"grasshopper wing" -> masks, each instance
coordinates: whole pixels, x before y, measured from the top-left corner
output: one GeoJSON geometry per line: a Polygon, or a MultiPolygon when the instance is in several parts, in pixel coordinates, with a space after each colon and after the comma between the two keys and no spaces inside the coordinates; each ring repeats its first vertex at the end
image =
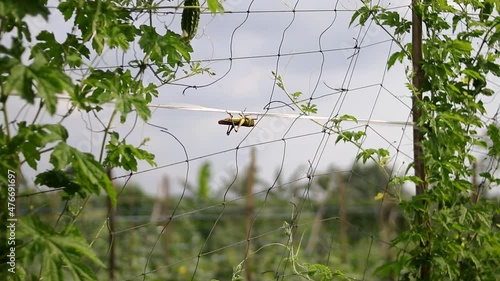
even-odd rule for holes
{"type": "Polygon", "coordinates": [[[219,119],[218,124],[225,125],[233,125],[234,123],[232,119],[231,118],[227,118],[225,119],[220,120],[219,119]]]}

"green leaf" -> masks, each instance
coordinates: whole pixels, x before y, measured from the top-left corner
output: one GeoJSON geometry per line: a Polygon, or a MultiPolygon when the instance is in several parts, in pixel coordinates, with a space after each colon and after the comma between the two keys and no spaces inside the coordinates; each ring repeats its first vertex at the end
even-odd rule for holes
{"type": "Polygon", "coordinates": [[[376,153],[380,159],[381,158],[386,157],[390,155],[389,151],[385,149],[381,148],[379,148],[376,153]]]}
{"type": "Polygon", "coordinates": [[[11,140],[6,143],[10,153],[14,153],[21,152],[29,166],[36,170],[37,166],[37,163],[40,159],[40,154],[39,149],[45,147],[50,143],[58,141],[66,141],[68,134],[66,130],[63,126],[58,124],[54,125],[32,125],[26,126],[26,122],[20,122],[18,125],[18,134],[14,136],[11,140]]]}
{"type": "Polygon", "coordinates": [[[407,175],[405,176],[399,177],[395,177],[390,180],[390,184],[396,184],[401,185],[408,181],[413,182],[411,183],[417,184],[422,183],[422,180],[416,176],[407,175]]]}
{"type": "Polygon", "coordinates": [[[326,266],[321,264],[316,264],[304,263],[304,265],[307,271],[306,273],[308,277],[317,276],[315,277],[322,278],[319,280],[333,280],[334,275],[330,269],[326,266]]]}
{"type": "Polygon", "coordinates": [[[353,139],[354,137],[354,141],[359,141],[361,138],[366,136],[366,133],[363,131],[359,131],[355,133],[354,132],[353,139]]]}
{"type": "Polygon", "coordinates": [[[481,75],[478,71],[471,69],[464,69],[463,72],[463,74],[472,79],[475,79],[483,81],[485,80],[483,75],[481,75]]]}
{"type": "Polygon", "coordinates": [[[44,185],[53,188],[60,188],[64,187],[70,183],[71,179],[71,177],[65,172],[57,170],[51,170],[49,171],[43,172],[37,175],[35,179],[35,184],[40,185],[44,185]]]}
{"type": "Polygon", "coordinates": [[[76,175],[76,182],[88,190],[92,191],[97,194],[98,194],[101,188],[107,193],[111,200],[113,206],[116,206],[116,192],[106,172],[101,164],[94,159],[93,155],[87,153],[83,153],[71,147],[72,155],[72,159],[71,163],[76,175]]]}
{"type": "Polygon", "coordinates": [[[137,171],[137,160],[144,160],[148,162],[151,166],[156,166],[156,163],[154,161],[154,155],[144,150],[131,145],[125,143],[125,139],[120,142],[118,139],[119,135],[115,132],[110,133],[111,137],[110,143],[106,147],[108,152],[105,161],[104,160],[105,165],[109,165],[115,167],[121,167],[128,171],[137,171]]]}
{"type": "Polygon", "coordinates": [[[54,231],[51,226],[44,223],[36,216],[33,215],[19,220],[21,226],[18,231],[18,238],[26,241],[22,250],[26,259],[32,260],[38,257],[42,259],[42,267],[39,278],[45,280],[53,281],[66,280],[65,271],[71,275],[73,280],[96,280],[96,276],[93,270],[87,265],[80,260],[84,257],[94,264],[101,267],[105,267],[98,257],[78,231],[71,225],[61,233],[54,231]]]}
{"type": "Polygon", "coordinates": [[[5,93],[18,92],[22,98],[32,104],[34,101],[35,96],[38,95],[42,97],[47,111],[51,114],[55,114],[57,100],[56,95],[65,92],[72,93],[73,87],[72,82],[68,75],[60,68],[56,68],[47,64],[48,63],[44,56],[39,52],[34,54],[33,55],[33,63],[29,66],[25,66],[20,63],[12,68],[5,84],[4,89],[5,93]],[[38,90],[36,95],[34,90],[34,89],[38,90]]]}
{"type": "Polygon", "coordinates": [[[44,135],[43,140],[46,143],[48,143],[61,140],[62,141],[66,141],[68,137],[68,133],[65,127],[60,124],[45,124],[47,125],[42,125],[42,128],[48,131],[48,135],[44,135]]]}
{"type": "Polygon", "coordinates": [[[26,280],[26,272],[24,268],[18,263],[17,262],[15,269],[15,274],[8,274],[6,278],[6,281],[22,281],[26,280]]]}
{"type": "Polygon", "coordinates": [[[151,111],[148,105],[148,103],[143,97],[138,95],[134,95],[130,100],[136,112],[143,121],[147,121],[151,115],[151,111]]]}
{"type": "MultiPolygon", "coordinates": [[[[484,5],[483,6],[480,10],[479,17],[482,22],[486,22],[492,13],[493,11],[494,5],[492,2],[488,1],[484,1],[484,5]]],[[[498,8],[498,3],[496,3],[496,4],[498,8]]]]}
{"type": "Polygon", "coordinates": [[[359,23],[360,25],[364,25],[367,20],[368,19],[371,12],[369,8],[370,7],[364,6],[354,12],[352,16],[350,21],[349,26],[351,26],[354,21],[359,17],[359,23]]]}
{"type": "Polygon", "coordinates": [[[366,163],[367,160],[373,157],[371,156],[376,153],[376,149],[370,148],[369,148],[360,152],[356,157],[356,161],[359,161],[357,160],[362,159],[363,163],[366,163]]]}
{"type": "Polygon", "coordinates": [[[29,68],[20,63],[11,69],[4,86],[3,91],[8,94],[16,93],[17,92],[20,96],[31,104],[35,103],[34,102],[35,94],[33,90],[33,80],[29,68]]]}
{"type": "Polygon", "coordinates": [[[37,163],[40,159],[40,154],[37,149],[37,148],[33,143],[29,142],[24,142],[21,146],[21,150],[26,161],[31,168],[36,169],[37,169],[37,163]]]}
{"type": "Polygon", "coordinates": [[[161,44],[162,50],[166,53],[167,57],[167,62],[170,66],[174,67],[176,65],[183,66],[182,59],[183,59],[187,62],[189,62],[191,58],[190,53],[194,51],[188,41],[182,39],[180,35],[168,30],[166,35],[162,39],[161,44]]]}
{"type": "Polygon", "coordinates": [[[48,20],[48,16],[50,13],[48,8],[46,4],[46,0],[26,0],[6,1],[4,0],[0,5],[0,12],[1,10],[0,16],[5,16],[6,14],[11,15],[15,15],[16,18],[21,19],[27,16],[40,16],[44,18],[42,19],[48,20]]]}
{"type": "Polygon", "coordinates": [[[373,158],[373,155],[378,155],[376,156],[380,159],[389,156],[389,151],[386,150],[381,148],[377,149],[372,148],[368,148],[360,152],[356,157],[356,161],[359,161],[357,160],[362,159],[363,163],[367,163],[366,162],[368,159],[373,158]]]}
{"type": "Polygon", "coordinates": [[[53,165],[56,170],[61,170],[65,168],[71,163],[72,153],[70,147],[65,143],[62,143],[62,142],[57,145],[54,148],[51,154],[49,162],[53,165]]]}
{"type": "Polygon", "coordinates": [[[190,61],[190,54],[193,50],[188,41],[183,39],[180,35],[168,30],[164,36],[159,35],[154,28],[143,24],[140,28],[143,33],[138,43],[145,53],[149,55],[152,60],[160,64],[166,59],[168,64],[173,67],[177,65],[181,66],[183,65],[182,60],[190,61]]]}
{"type": "Polygon", "coordinates": [[[131,24],[118,24],[113,26],[108,29],[106,34],[107,40],[107,45],[112,48],[114,47],[118,47],[125,51],[129,50],[129,42],[132,42],[135,38],[135,34],[139,31],[131,24]]]}
{"type": "Polygon", "coordinates": [[[53,33],[44,30],[38,34],[36,38],[38,42],[34,47],[33,45],[32,53],[37,54],[43,54],[47,60],[55,65],[62,66],[64,61],[64,51],[61,45],[56,40],[53,33]]]}
{"type": "Polygon", "coordinates": [[[222,5],[219,1],[220,0],[207,0],[208,8],[211,12],[212,14],[216,14],[218,11],[221,15],[222,14],[224,13],[224,9],[222,5]]]}
{"type": "Polygon", "coordinates": [[[113,204],[116,205],[116,192],[102,164],[101,164],[95,160],[92,154],[81,152],[61,141],[54,149],[50,157],[50,162],[55,168],[57,170],[65,169],[70,163],[75,175],[74,183],[80,186],[85,191],[78,191],[79,193],[83,192],[99,194],[102,188],[109,196],[113,204]]]}
{"type": "Polygon", "coordinates": [[[313,104],[309,102],[306,104],[302,104],[300,108],[306,114],[315,114],[317,113],[317,109],[316,104],[313,104]]]}
{"type": "Polygon", "coordinates": [[[57,68],[67,65],[71,67],[78,67],[82,65],[82,56],[90,60],[90,51],[84,44],[82,39],[72,34],[68,34],[66,40],[61,44],[57,42],[53,34],[46,31],[43,31],[36,37],[39,42],[32,48],[32,54],[42,54],[50,64],[57,68]]]}
{"type": "Polygon", "coordinates": [[[454,15],[452,19],[452,31],[455,32],[457,26],[460,21],[461,21],[462,17],[459,15],[454,15]]]}
{"type": "Polygon", "coordinates": [[[461,52],[465,53],[469,53],[473,48],[471,42],[455,39],[457,40],[453,40],[450,47],[461,52]]]}
{"type": "Polygon", "coordinates": [[[161,51],[157,43],[159,41],[160,35],[156,32],[155,28],[147,25],[142,25],[141,24],[140,29],[142,31],[142,35],[140,39],[139,40],[139,45],[143,51],[147,54],[151,54],[153,61],[157,55],[156,54],[160,55],[161,51]]]}
{"type": "Polygon", "coordinates": [[[299,92],[294,92],[291,96],[293,101],[297,101],[298,99],[302,94],[302,92],[298,91],[299,92]]]}
{"type": "Polygon", "coordinates": [[[358,123],[358,121],[356,117],[352,115],[345,114],[337,118],[342,121],[348,120],[353,121],[356,123],[358,123]]]}
{"type": "Polygon", "coordinates": [[[401,50],[401,51],[393,53],[389,58],[387,64],[388,69],[389,69],[395,64],[396,60],[400,62],[401,63],[405,57],[406,55],[404,51],[405,50],[401,50]]]}
{"type": "Polygon", "coordinates": [[[336,139],[335,144],[336,144],[341,140],[345,141],[343,142],[351,141],[354,134],[350,131],[342,131],[344,132],[340,132],[336,139]]]}
{"type": "Polygon", "coordinates": [[[65,2],[60,2],[57,8],[63,14],[65,21],[68,21],[73,15],[74,11],[76,7],[77,1],[63,1],[65,2]]]}
{"type": "Polygon", "coordinates": [[[81,198],[85,198],[89,192],[76,182],[73,173],[74,172],[72,169],[68,169],[65,171],[53,169],[45,172],[40,173],[36,176],[35,180],[35,184],[41,186],[43,185],[52,188],[63,188],[64,192],[63,198],[66,200],[72,199],[75,195],[75,194],[79,194],[81,198]]]}

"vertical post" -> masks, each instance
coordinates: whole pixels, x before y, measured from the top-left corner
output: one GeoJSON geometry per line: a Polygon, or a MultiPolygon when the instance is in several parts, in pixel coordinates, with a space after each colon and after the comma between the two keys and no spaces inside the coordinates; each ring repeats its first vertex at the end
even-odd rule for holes
{"type": "MultiPolygon", "coordinates": [[[[423,83],[424,75],[421,65],[422,55],[422,20],[415,10],[415,6],[418,4],[419,0],[412,0],[413,6],[414,6],[412,14],[412,49],[413,71],[413,76],[412,81],[415,91],[412,97],[412,106],[413,122],[416,124],[420,119],[422,115],[422,109],[418,107],[418,102],[423,99],[421,91],[423,83]]],[[[413,143],[415,167],[415,173],[418,178],[422,180],[422,183],[417,185],[416,190],[417,195],[423,194],[425,187],[424,183],[425,178],[424,163],[422,155],[422,147],[421,143],[423,138],[421,130],[419,126],[415,125],[413,127],[413,143]]]]}
{"type": "MultiPolygon", "coordinates": [[[[332,171],[330,176],[327,178],[321,178],[327,180],[323,181],[319,180],[318,185],[324,189],[325,193],[322,199],[318,203],[318,209],[315,216],[311,231],[311,234],[309,240],[305,249],[305,254],[311,254],[313,253],[317,243],[320,239],[319,240],[320,231],[322,227],[323,220],[322,220],[327,209],[328,204],[331,196],[334,189],[333,187],[336,183],[336,182],[332,184],[331,181],[336,179],[334,178],[340,175],[332,171]]],[[[340,192],[340,187],[338,187],[338,191],[340,192]]],[[[341,197],[341,194],[338,195],[341,197]]]]}
{"type": "Polygon", "coordinates": [[[473,165],[472,170],[473,168],[473,174],[472,178],[473,190],[474,188],[472,195],[472,203],[475,204],[478,202],[479,196],[479,186],[477,176],[477,162],[474,162],[473,165]]]}
{"type": "MultiPolygon", "coordinates": [[[[412,52],[413,72],[412,83],[414,88],[414,92],[412,96],[412,112],[414,125],[413,128],[413,143],[415,172],[415,176],[422,181],[416,185],[416,195],[422,195],[426,188],[425,179],[426,181],[425,173],[422,142],[423,140],[423,134],[419,125],[417,125],[421,118],[422,114],[422,109],[418,104],[422,99],[422,88],[424,80],[424,73],[421,64],[423,56],[422,51],[422,20],[417,8],[420,3],[420,0],[412,0],[412,52]]],[[[430,280],[430,273],[431,267],[429,261],[423,261],[420,268],[420,280],[430,280]]],[[[424,224],[422,214],[417,213],[416,219],[418,224],[424,224]]],[[[428,247],[428,240],[420,243],[420,247],[423,249],[428,247]]]]}
{"type": "Polygon", "coordinates": [[[250,251],[251,247],[251,237],[254,208],[254,204],[253,189],[255,181],[256,165],[255,147],[251,149],[251,160],[245,187],[245,206],[245,226],[247,244],[245,254],[245,263],[246,281],[252,281],[252,267],[251,260],[249,256],[250,251]]]}
{"type": "MultiPolygon", "coordinates": [[[[164,177],[162,181],[161,188],[161,195],[159,200],[161,200],[160,214],[161,222],[168,217],[170,212],[168,203],[169,191],[169,181],[167,177],[164,177]]],[[[170,234],[172,231],[172,222],[166,228],[163,234],[162,233],[163,242],[162,246],[164,255],[166,259],[164,260],[165,264],[169,264],[169,254],[170,238],[170,234]]]]}
{"type": "MultiPolygon", "coordinates": [[[[116,280],[115,278],[116,260],[116,256],[114,236],[115,232],[115,209],[112,204],[111,200],[108,196],[107,206],[108,204],[108,219],[109,241],[109,280],[112,281],[116,280]]],[[[107,174],[109,178],[112,178],[111,169],[109,169],[107,174]]]]}
{"type": "MultiPolygon", "coordinates": [[[[391,241],[395,238],[395,234],[396,222],[398,212],[396,210],[396,205],[393,200],[388,198],[384,198],[381,205],[381,209],[379,213],[379,235],[381,241],[391,241]]],[[[385,253],[386,264],[394,261],[394,253],[390,244],[386,243],[381,243],[381,251],[385,253]]],[[[395,270],[391,270],[385,280],[396,280],[396,274],[395,270]]]]}
{"type": "Polygon", "coordinates": [[[337,175],[338,188],[339,196],[339,204],[340,210],[339,208],[340,226],[340,232],[341,254],[341,263],[346,264],[348,259],[347,254],[348,250],[347,219],[348,198],[345,186],[344,185],[342,174],[339,172],[337,175]]]}

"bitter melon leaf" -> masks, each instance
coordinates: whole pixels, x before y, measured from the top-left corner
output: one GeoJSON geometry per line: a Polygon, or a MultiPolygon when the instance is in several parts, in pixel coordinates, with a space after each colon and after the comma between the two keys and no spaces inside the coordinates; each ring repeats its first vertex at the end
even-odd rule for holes
{"type": "Polygon", "coordinates": [[[30,216],[20,220],[21,227],[19,227],[19,239],[26,241],[22,249],[24,258],[28,261],[32,261],[40,256],[43,260],[42,267],[39,278],[47,281],[58,280],[64,280],[66,271],[71,275],[73,280],[97,280],[94,271],[85,263],[81,262],[82,257],[94,264],[103,267],[105,266],[99,259],[79,232],[72,226],[60,233],[53,230],[51,226],[44,223],[36,216],[30,216]]]}

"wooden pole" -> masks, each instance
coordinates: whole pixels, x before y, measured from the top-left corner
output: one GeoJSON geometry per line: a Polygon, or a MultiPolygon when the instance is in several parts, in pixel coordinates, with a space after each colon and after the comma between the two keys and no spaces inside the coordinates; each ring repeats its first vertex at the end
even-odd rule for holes
{"type": "MultiPolygon", "coordinates": [[[[169,192],[169,182],[168,178],[164,177],[162,181],[161,188],[161,196],[159,200],[161,200],[161,206],[160,217],[162,218],[166,218],[170,213],[168,202],[169,192]]],[[[164,264],[169,264],[169,255],[170,237],[170,233],[172,233],[172,223],[170,223],[165,230],[162,236],[163,240],[163,244],[162,245],[163,251],[165,258],[164,262],[166,263],[164,264]]]]}
{"type": "Polygon", "coordinates": [[[473,165],[473,171],[472,182],[474,190],[472,194],[472,203],[475,204],[478,202],[479,196],[479,186],[477,176],[477,162],[474,162],[473,165]]]}
{"type": "MultiPolygon", "coordinates": [[[[412,112],[414,125],[413,128],[413,143],[415,172],[415,176],[422,181],[416,185],[416,195],[418,196],[424,194],[426,187],[425,166],[423,156],[423,146],[422,148],[423,134],[421,129],[418,124],[422,116],[422,110],[418,103],[422,100],[422,88],[424,80],[424,74],[421,63],[423,58],[422,49],[422,20],[417,8],[420,4],[420,0],[412,0],[412,52],[413,72],[412,83],[415,90],[412,97],[412,112]]],[[[420,267],[420,280],[430,280],[431,265],[429,259],[423,261],[420,267]]],[[[417,213],[416,222],[420,225],[424,224],[422,213],[417,213]]],[[[425,251],[428,247],[429,240],[420,242],[420,247],[425,251]]]]}
{"type": "Polygon", "coordinates": [[[245,202],[245,232],[247,242],[245,254],[245,263],[246,281],[252,281],[252,267],[251,260],[249,255],[251,248],[251,237],[253,217],[254,209],[254,205],[253,188],[255,183],[256,163],[256,156],[255,147],[251,151],[251,159],[250,166],[248,172],[248,177],[246,181],[245,188],[245,193],[246,197],[245,202]]]}
{"type": "Polygon", "coordinates": [[[340,172],[337,175],[337,179],[339,195],[339,204],[340,232],[341,254],[341,262],[345,264],[347,263],[348,258],[347,254],[348,250],[347,219],[348,198],[342,175],[340,172]]]}
{"type": "Polygon", "coordinates": [[[312,254],[313,253],[317,243],[319,240],[320,231],[322,226],[322,220],[327,209],[328,202],[332,194],[333,190],[331,182],[336,174],[334,176],[333,171],[330,180],[329,178],[327,185],[323,188],[325,188],[325,194],[322,200],[318,204],[318,209],[315,216],[311,231],[311,234],[304,252],[308,254],[312,254]]]}
{"type": "MultiPolygon", "coordinates": [[[[116,211],[111,201],[111,198],[108,197],[107,203],[108,209],[108,219],[109,241],[109,280],[111,281],[115,281],[116,259],[115,242],[114,238],[115,230],[115,211],[116,211]]],[[[108,170],[108,178],[112,178],[111,170],[108,170]]]]}

